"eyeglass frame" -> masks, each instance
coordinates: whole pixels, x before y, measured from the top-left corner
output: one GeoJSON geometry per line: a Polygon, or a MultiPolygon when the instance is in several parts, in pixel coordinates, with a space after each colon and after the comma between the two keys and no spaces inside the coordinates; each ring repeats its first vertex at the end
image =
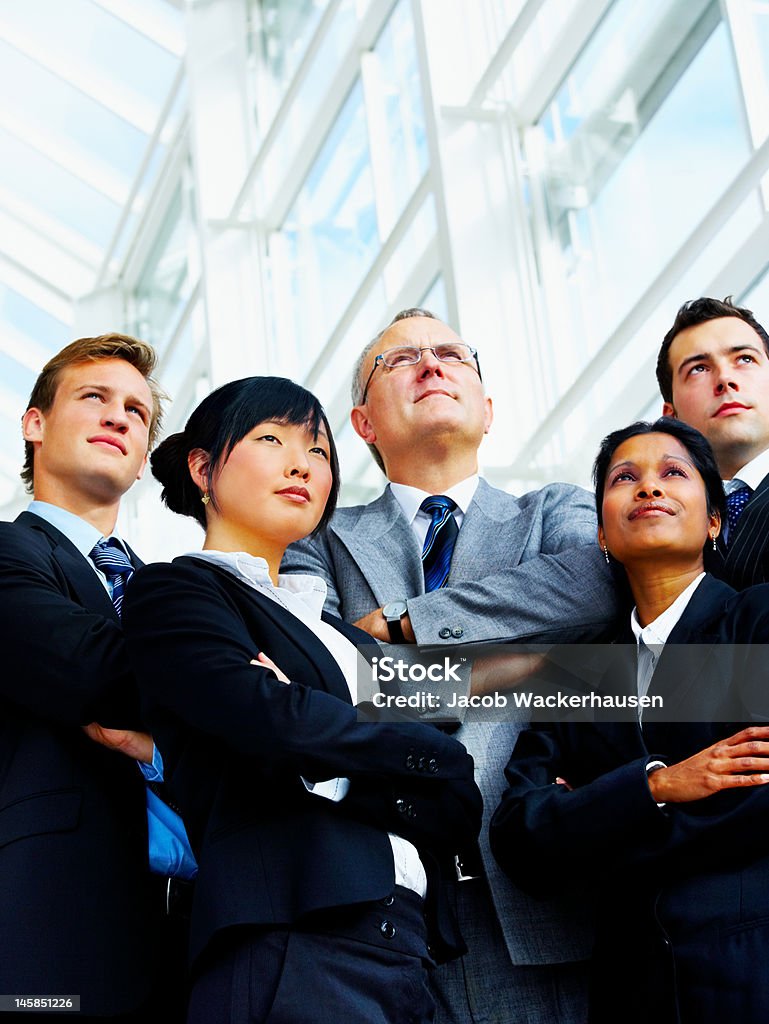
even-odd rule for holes
{"type": "MultiPolygon", "coordinates": [[[[400,364],[405,366],[418,365],[421,360],[423,351],[431,351],[439,362],[451,364],[458,361],[466,365],[474,359],[479,379],[482,380],[480,365],[476,349],[465,342],[459,342],[467,347],[470,353],[470,358],[458,360],[444,360],[439,357],[434,346],[422,346],[418,348],[419,358],[412,363],[400,364]]],[[[409,348],[417,350],[417,346],[407,345],[400,345],[386,350],[375,357],[374,364],[365,384],[360,405],[365,404],[370,383],[376,370],[379,365],[385,365],[385,356],[390,352],[405,348],[409,348]]],[[[393,370],[399,367],[388,367],[393,370]]],[[[451,343],[441,343],[445,345],[451,343]]]]}

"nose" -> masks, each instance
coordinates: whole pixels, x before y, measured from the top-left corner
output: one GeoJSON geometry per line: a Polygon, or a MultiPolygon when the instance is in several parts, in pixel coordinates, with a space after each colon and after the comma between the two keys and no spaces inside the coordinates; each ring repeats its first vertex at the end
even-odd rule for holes
{"type": "Polygon", "coordinates": [[[637,500],[645,500],[661,498],[664,496],[664,489],[659,479],[653,478],[642,478],[638,483],[635,496],[637,500]]]}
{"type": "Polygon", "coordinates": [[[732,379],[732,369],[729,364],[725,363],[717,365],[714,382],[714,390],[716,395],[721,395],[729,391],[739,391],[738,383],[732,379]]]}
{"type": "Polygon", "coordinates": [[[421,356],[419,365],[419,378],[421,379],[432,374],[442,377],[444,372],[443,364],[437,358],[433,350],[427,347],[420,348],[421,356]]]}
{"type": "Polygon", "coordinates": [[[310,468],[308,459],[305,452],[298,451],[291,454],[287,462],[285,470],[285,476],[289,478],[299,478],[306,480],[310,475],[310,468]]]}
{"type": "Polygon", "coordinates": [[[114,401],[105,406],[102,416],[102,423],[105,427],[109,427],[121,433],[126,433],[129,428],[129,421],[124,407],[121,402],[114,401]]]}

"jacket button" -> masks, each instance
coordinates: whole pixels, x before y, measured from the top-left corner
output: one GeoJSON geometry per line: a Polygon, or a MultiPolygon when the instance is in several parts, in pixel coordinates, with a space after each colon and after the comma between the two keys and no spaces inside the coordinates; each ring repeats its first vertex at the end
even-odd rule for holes
{"type": "Polygon", "coordinates": [[[412,819],[416,817],[416,811],[413,804],[408,804],[406,810],[407,817],[412,819]]]}
{"type": "Polygon", "coordinates": [[[438,773],[438,764],[436,758],[431,758],[428,764],[428,768],[431,773],[438,773]]]}
{"type": "Polygon", "coordinates": [[[416,767],[418,771],[424,771],[426,767],[426,758],[423,756],[418,759],[416,767]]]}
{"type": "Polygon", "coordinates": [[[385,938],[389,940],[393,939],[396,933],[396,927],[390,920],[383,920],[380,925],[380,932],[385,938]]]}
{"type": "Polygon", "coordinates": [[[384,898],[380,901],[382,905],[387,906],[391,906],[394,902],[394,896],[391,894],[384,898]]]}
{"type": "Polygon", "coordinates": [[[399,813],[404,814],[406,813],[406,801],[399,797],[396,801],[396,808],[399,813]]]}
{"type": "Polygon", "coordinates": [[[451,630],[447,627],[442,627],[439,632],[439,637],[443,639],[448,639],[452,634],[451,630]]]}
{"type": "Polygon", "coordinates": [[[408,754],[406,758],[405,763],[405,767],[409,770],[414,769],[416,762],[415,758],[412,754],[408,754]]]}
{"type": "Polygon", "coordinates": [[[456,626],[451,630],[451,634],[454,638],[458,639],[462,637],[464,633],[463,627],[456,626]]]}

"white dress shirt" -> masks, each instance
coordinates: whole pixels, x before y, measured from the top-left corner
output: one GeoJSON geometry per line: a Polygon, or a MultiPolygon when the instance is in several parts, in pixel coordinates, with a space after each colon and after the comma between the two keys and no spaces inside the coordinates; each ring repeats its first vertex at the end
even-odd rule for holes
{"type": "MultiPolygon", "coordinates": [[[[636,639],[638,656],[637,669],[637,681],[638,697],[647,696],[653,674],[667,640],[683,614],[695,591],[706,574],[702,571],[663,613],[643,628],[638,621],[637,608],[632,609],[630,622],[632,631],[636,639]]],[[[639,706],[639,720],[643,710],[639,706]]]]}
{"type": "MultiPolygon", "coordinates": [[[[421,551],[423,547],[432,518],[429,514],[421,510],[420,506],[425,499],[432,496],[431,493],[409,485],[395,483],[391,483],[390,488],[414,532],[421,551]]],[[[455,485],[443,493],[454,501],[457,507],[453,514],[458,527],[461,528],[464,517],[477,489],[479,478],[476,474],[455,485]]]]}
{"type": "MultiPolygon", "coordinates": [[[[754,492],[769,473],[769,448],[750,461],[737,472],[732,479],[723,481],[724,489],[727,496],[736,490],[747,485],[754,492]]],[[[728,542],[728,520],[722,524],[722,532],[724,540],[728,542]]]]}

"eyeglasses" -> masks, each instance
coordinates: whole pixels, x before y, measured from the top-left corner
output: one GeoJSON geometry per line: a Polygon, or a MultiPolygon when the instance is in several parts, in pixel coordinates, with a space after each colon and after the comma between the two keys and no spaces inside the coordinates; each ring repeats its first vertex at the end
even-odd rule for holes
{"type": "Polygon", "coordinates": [[[462,342],[420,347],[404,346],[387,350],[377,355],[373,366],[365,385],[360,405],[365,404],[370,382],[378,366],[382,365],[390,369],[417,364],[421,360],[423,352],[428,351],[432,352],[438,361],[452,364],[475,362],[476,369],[480,378],[481,373],[476,349],[462,342]]]}

